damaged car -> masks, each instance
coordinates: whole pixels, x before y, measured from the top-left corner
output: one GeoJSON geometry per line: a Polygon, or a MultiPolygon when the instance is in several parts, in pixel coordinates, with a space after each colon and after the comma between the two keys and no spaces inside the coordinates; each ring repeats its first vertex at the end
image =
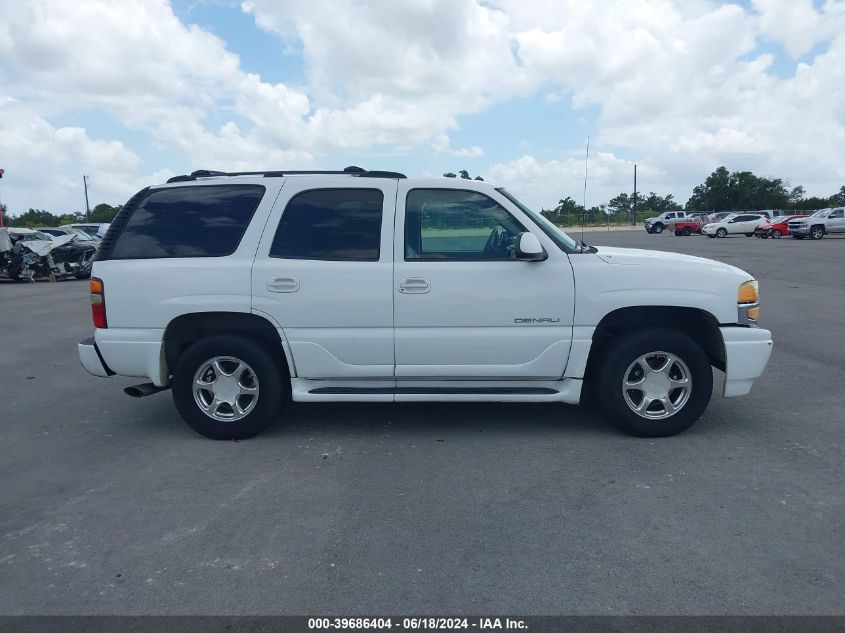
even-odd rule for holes
{"type": "Polygon", "coordinates": [[[8,278],[16,281],[59,280],[74,278],[86,278],[90,276],[92,264],[98,248],[77,235],[55,236],[32,229],[14,227],[0,228],[0,278],[8,278]]]}

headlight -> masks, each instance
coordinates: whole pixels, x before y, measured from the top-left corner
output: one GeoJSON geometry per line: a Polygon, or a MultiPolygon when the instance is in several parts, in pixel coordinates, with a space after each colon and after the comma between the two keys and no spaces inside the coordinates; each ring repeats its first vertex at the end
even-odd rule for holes
{"type": "Polygon", "coordinates": [[[737,295],[738,315],[738,322],[741,324],[754,324],[759,318],[760,311],[759,300],[759,286],[757,280],[753,280],[742,283],[739,287],[737,295]]]}

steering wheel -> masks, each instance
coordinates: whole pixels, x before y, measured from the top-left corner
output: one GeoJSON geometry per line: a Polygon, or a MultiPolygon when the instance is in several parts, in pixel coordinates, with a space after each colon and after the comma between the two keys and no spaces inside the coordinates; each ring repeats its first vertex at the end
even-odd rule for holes
{"type": "Polygon", "coordinates": [[[507,231],[503,226],[497,225],[491,232],[483,250],[484,254],[494,253],[498,252],[502,248],[507,231]]]}

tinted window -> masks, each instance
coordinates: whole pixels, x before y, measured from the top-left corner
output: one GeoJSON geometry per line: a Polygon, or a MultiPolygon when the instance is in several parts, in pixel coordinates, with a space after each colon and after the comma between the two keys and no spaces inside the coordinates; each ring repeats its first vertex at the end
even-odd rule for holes
{"type": "Polygon", "coordinates": [[[437,189],[416,189],[409,192],[406,199],[405,226],[405,260],[421,259],[426,260],[475,260],[484,259],[497,260],[514,258],[514,244],[517,235],[526,229],[507,210],[486,195],[470,191],[437,189]]]}
{"type": "Polygon", "coordinates": [[[227,256],[235,251],[266,189],[259,185],[220,185],[169,188],[154,191],[143,200],[119,233],[110,256],[114,259],[227,256]]]}
{"type": "Polygon", "coordinates": [[[382,212],[384,195],[380,189],[325,189],[302,192],[291,199],[285,209],[274,238],[270,253],[271,257],[341,261],[375,261],[379,260],[382,212]]]}
{"type": "Polygon", "coordinates": [[[843,218],[844,215],[845,217],[845,211],[841,210],[843,209],[839,209],[834,211],[830,214],[829,218],[833,219],[834,218],[843,218]]]}

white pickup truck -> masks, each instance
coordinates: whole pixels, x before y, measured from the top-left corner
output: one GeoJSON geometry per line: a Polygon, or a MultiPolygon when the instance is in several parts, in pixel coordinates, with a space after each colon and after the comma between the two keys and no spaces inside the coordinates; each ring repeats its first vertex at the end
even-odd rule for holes
{"type": "Polygon", "coordinates": [[[668,436],[685,430],[701,416],[711,397],[714,366],[725,373],[724,396],[746,395],[766,367],[772,347],[771,332],[758,327],[758,283],[746,272],[724,263],[678,254],[588,246],[569,237],[506,190],[483,181],[409,178],[397,173],[348,168],[341,172],[196,172],[138,192],[122,209],[101,244],[90,285],[95,334],[78,345],[82,365],[95,376],[123,375],[146,379],[126,392],[139,397],[171,388],[176,407],[189,426],[209,438],[246,438],[260,432],[279,415],[284,401],[518,401],[579,403],[584,382],[594,390],[601,411],[620,429],[637,436],[668,436]]]}

